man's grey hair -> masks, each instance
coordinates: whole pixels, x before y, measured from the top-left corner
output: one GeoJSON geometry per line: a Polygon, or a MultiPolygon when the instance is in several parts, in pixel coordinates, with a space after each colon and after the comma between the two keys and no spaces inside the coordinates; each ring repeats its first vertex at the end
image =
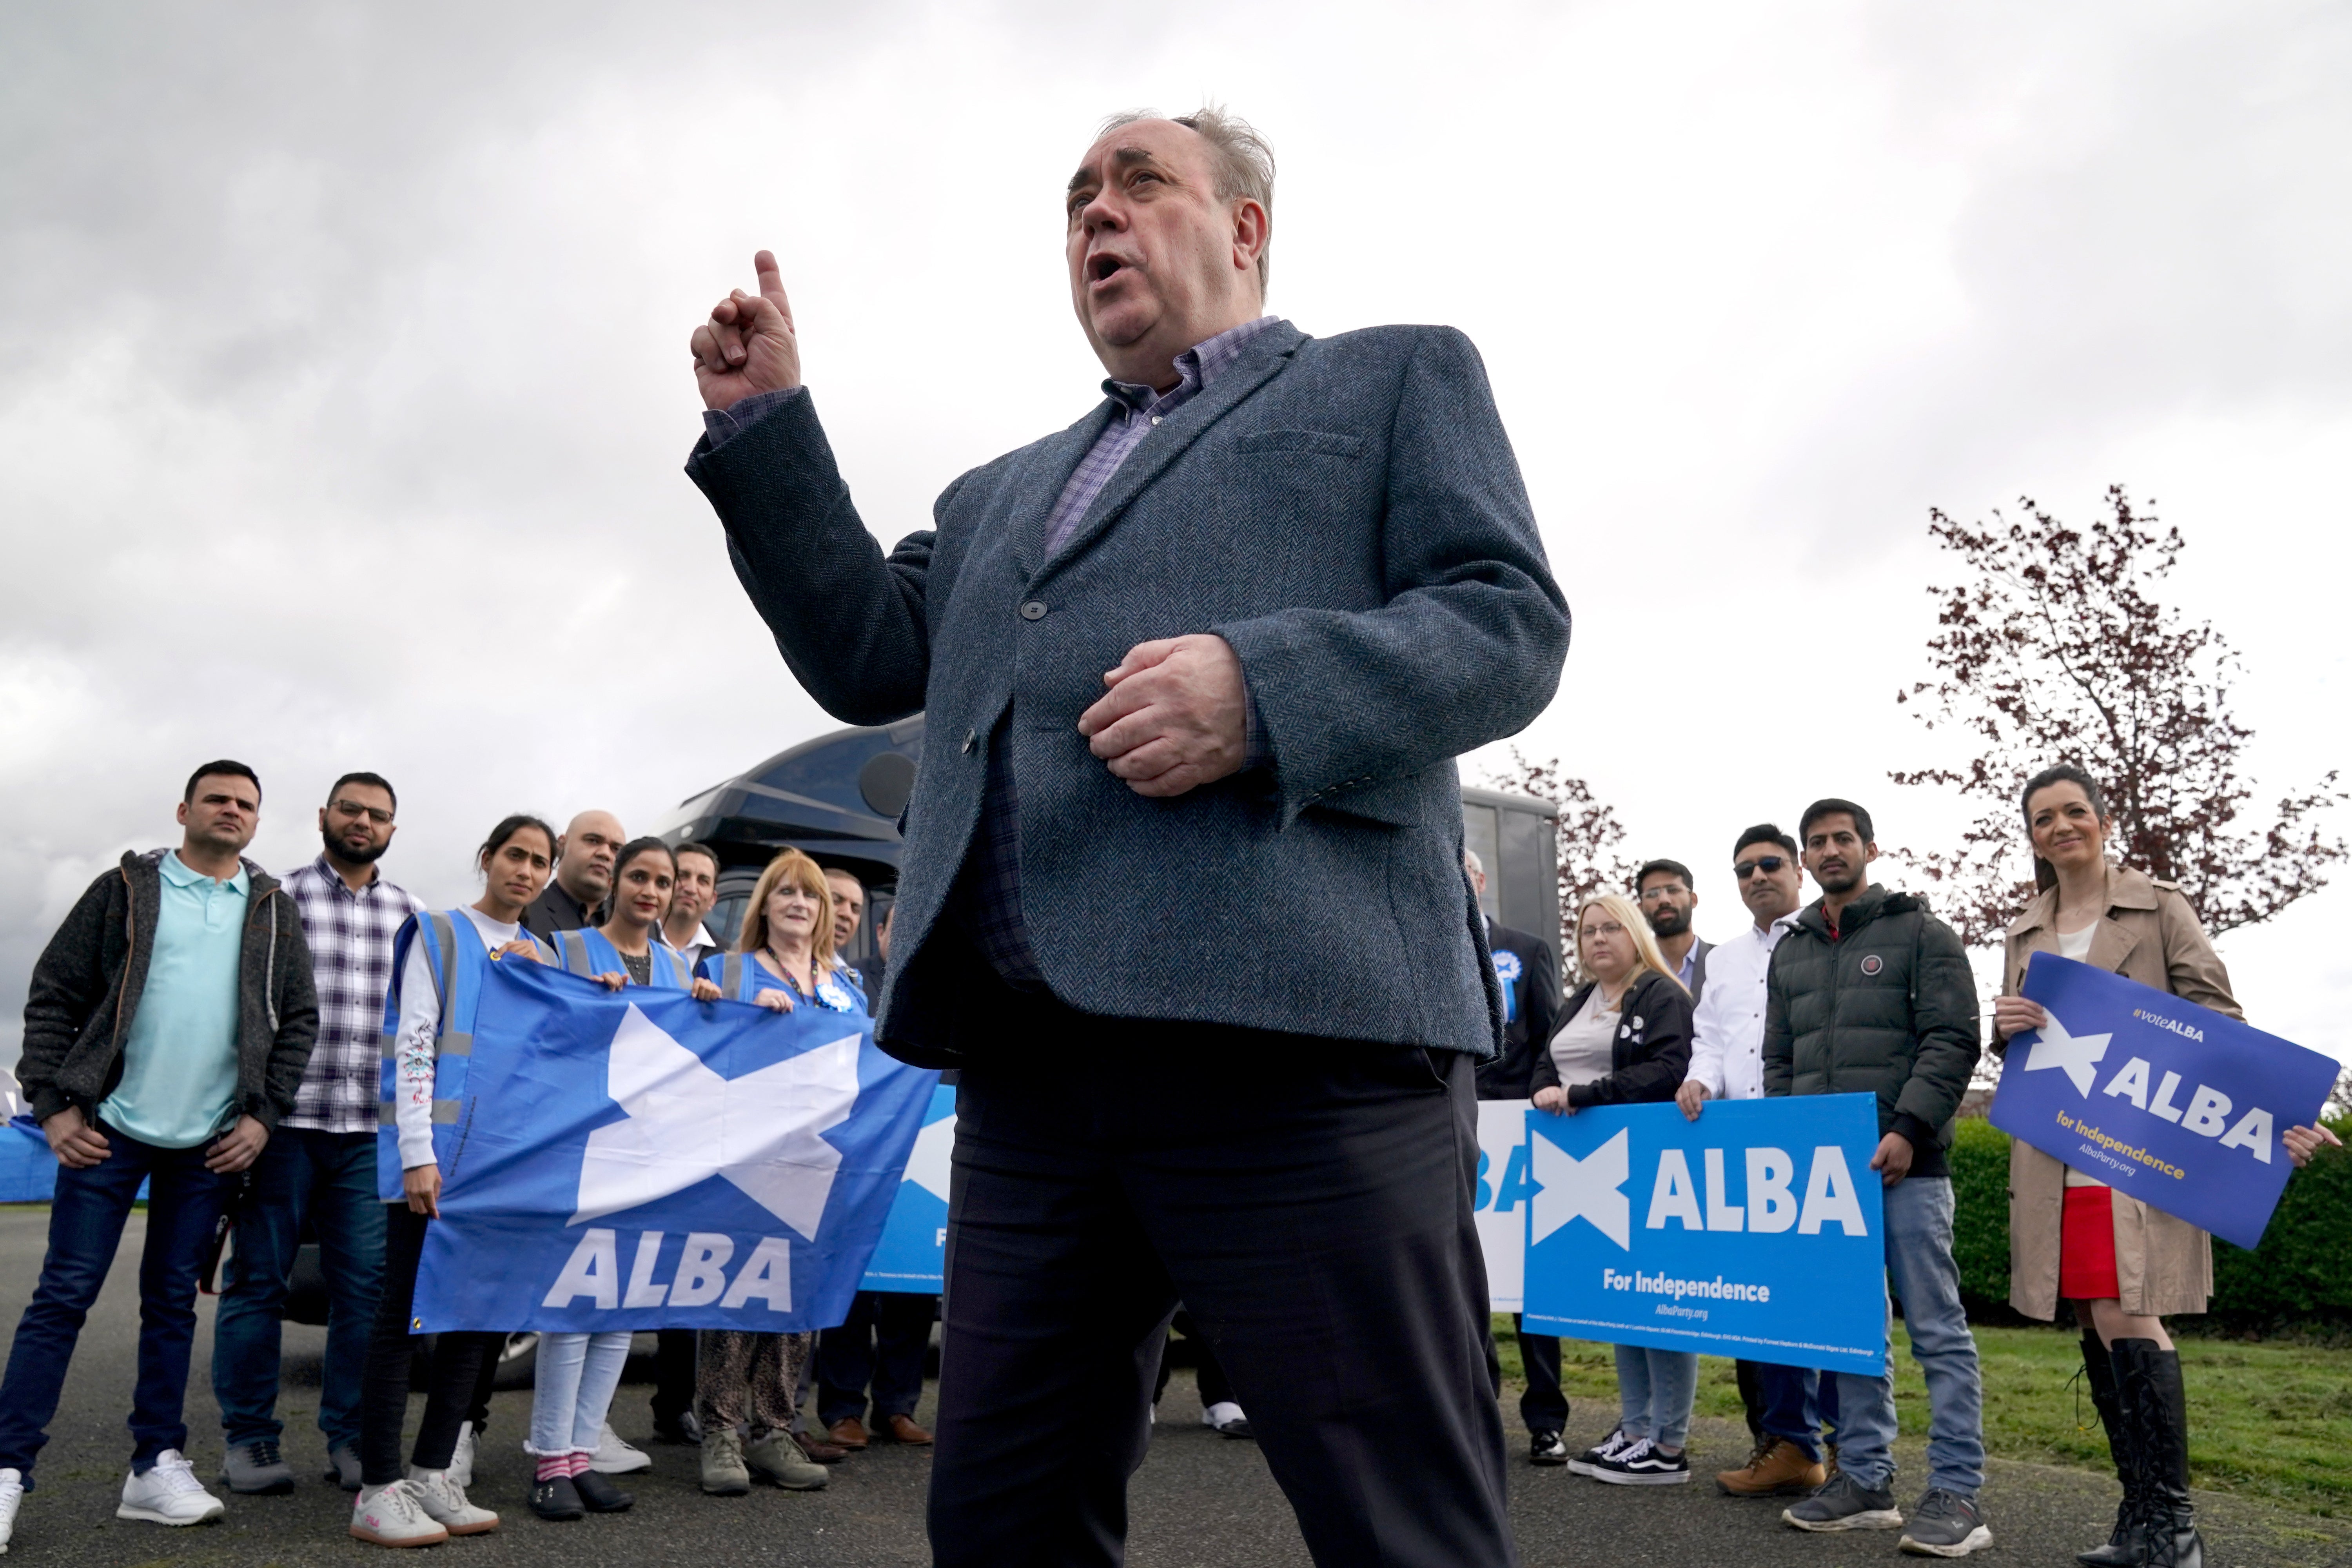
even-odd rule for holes
{"type": "Polygon", "coordinates": [[[1465,870],[1473,876],[1484,875],[1484,868],[1482,859],[1475,851],[1465,848],[1463,858],[1465,870]]]}
{"type": "MultiPolygon", "coordinates": [[[[1097,138],[1123,126],[1147,120],[1166,119],[1194,131],[1208,142],[1213,151],[1216,196],[1224,202],[1246,198],[1256,202],[1271,217],[1276,166],[1270,142],[1248,122],[1213,102],[1187,115],[1166,116],[1152,109],[1126,111],[1108,116],[1098,130],[1097,138]]],[[[1263,299],[1268,287],[1270,235],[1255,258],[1263,299]]]]}

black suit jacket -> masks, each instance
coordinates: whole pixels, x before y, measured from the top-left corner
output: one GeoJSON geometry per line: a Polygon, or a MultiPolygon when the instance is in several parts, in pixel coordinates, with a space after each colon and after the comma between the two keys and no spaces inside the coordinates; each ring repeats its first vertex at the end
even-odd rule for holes
{"type": "Polygon", "coordinates": [[[1528,1098],[1536,1055],[1546,1051],[1558,1025],[1560,993],[1557,963],[1549,944],[1525,931],[1493,923],[1488,930],[1489,946],[1508,1006],[1502,1053],[1476,1069],[1476,1089],[1480,1099],[1507,1100],[1528,1098]],[[1503,971],[1515,968],[1517,975],[1504,979],[1503,971]]]}

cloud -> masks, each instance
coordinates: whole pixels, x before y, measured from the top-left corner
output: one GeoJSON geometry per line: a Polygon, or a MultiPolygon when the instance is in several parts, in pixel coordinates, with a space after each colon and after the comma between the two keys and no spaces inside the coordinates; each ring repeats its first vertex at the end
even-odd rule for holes
{"type": "MultiPolygon", "coordinates": [[[[819,408],[868,524],[894,541],[955,474],[1083,413],[1100,374],[1066,314],[1055,195],[1092,123],[1109,109],[1223,98],[1269,132],[1282,158],[1272,304],[1317,333],[1393,320],[1451,321],[1480,342],[1580,626],[1563,699],[1524,741],[1590,771],[1643,841],[1699,865],[1744,824],[1828,792],[1879,797],[1925,739],[1891,705],[1926,633],[1926,507],[1974,514],[2022,490],[2079,512],[2112,478],[2160,496],[2192,540],[2190,598],[2247,648],[2265,783],[2316,772],[2326,739],[2295,721],[2346,689],[2323,573],[2261,570],[2341,531],[2333,460],[2347,430],[2352,21],[2323,8],[2278,5],[1978,8],[1571,5],[1202,7],[1109,13],[1074,6],[246,5],[228,12],[45,3],[0,16],[0,629],[1,989],[19,985],[72,892],[123,847],[169,841],[171,804],[194,761],[240,755],[265,777],[264,863],[308,858],[316,797],[349,766],[393,776],[404,808],[390,872],[437,903],[468,896],[467,851],[504,811],[606,805],[645,827],[683,796],[831,723],[793,684],[728,571],[708,509],[678,470],[698,426],[683,340],[761,244],[783,257],[819,408]],[[1630,702],[1684,716],[1678,745],[1635,757],[1607,738],[1630,702]]],[[[2315,921],[2232,939],[2274,983],[2269,1012],[2313,1030],[2352,976],[2315,921]]],[[[1890,837],[1916,841],[1957,819],[1938,802],[1887,799],[1890,837]]],[[[1737,919],[1728,886],[1709,884],[1702,924],[1737,919]]]]}

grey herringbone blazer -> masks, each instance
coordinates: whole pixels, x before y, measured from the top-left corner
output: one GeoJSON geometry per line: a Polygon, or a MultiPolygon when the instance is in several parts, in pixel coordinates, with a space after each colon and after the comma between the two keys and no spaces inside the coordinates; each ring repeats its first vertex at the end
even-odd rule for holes
{"type": "Polygon", "coordinates": [[[1491,1054],[1501,1031],[1478,911],[1462,872],[1457,755],[1526,727],[1554,695],[1570,630],[1475,349],[1453,329],[1388,326],[1317,341],[1284,325],[1263,332],[1217,380],[1144,438],[1052,558],[1043,558],[1044,522],[1073,470],[1113,414],[1108,399],[1072,426],[961,476],[934,504],[935,528],[908,535],[886,558],[855,510],[807,394],[776,405],[721,446],[698,445],[688,470],[719,511],[739,574],[798,679],[844,722],[876,725],[928,711],[919,780],[909,807],[880,1035],[899,1054],[941,1062],[972,1038],[970,943],[942,912],[980,817],[992,740],[1018,785],[1022,910],[1042,970],[1057,997],[1089,1015],[1212,1023],[1491,1054]],[[1171,800],[1138,796],[1091,755],[1075,723],[1135,643],[1197,632],[1220,634],[1239,655],[1272,763],[1171,800]]]}

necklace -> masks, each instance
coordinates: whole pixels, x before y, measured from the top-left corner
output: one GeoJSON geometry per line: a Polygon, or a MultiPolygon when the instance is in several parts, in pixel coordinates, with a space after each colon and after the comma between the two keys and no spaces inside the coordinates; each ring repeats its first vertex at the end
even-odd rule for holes
{"type": "Polygon", "coordinates": [[[804,996],[813,995],[814,987],[814,969],[813,958],[810,964],[811,981],[804,985],[793,972],[789,963],[778,950],[771,946],[762,950],[779,973],[796,993],[804,996]]]}

